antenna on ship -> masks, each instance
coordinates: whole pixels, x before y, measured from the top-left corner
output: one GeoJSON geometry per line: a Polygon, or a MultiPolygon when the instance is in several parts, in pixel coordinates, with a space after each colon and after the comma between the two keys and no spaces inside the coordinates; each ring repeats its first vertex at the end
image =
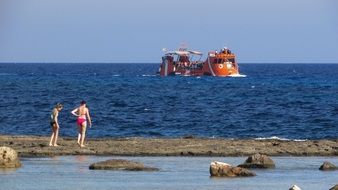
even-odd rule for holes
{"type": "Polygon", "coordinates": [[[188,47],[187,43],[185,42],[183,42],[180,44],[179,51],[187,51],[188,47]]]}

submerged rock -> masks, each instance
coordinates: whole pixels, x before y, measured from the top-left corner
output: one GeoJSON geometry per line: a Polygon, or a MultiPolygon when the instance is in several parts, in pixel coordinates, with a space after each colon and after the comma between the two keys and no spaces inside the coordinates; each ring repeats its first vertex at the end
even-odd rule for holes
{"type": "Polygon", "coordinates": [[[0,168],[16,168],[21,167],[21,164],[18,157],[17,153],[14,149],[7,147],[0,147],[0,168]]]}
{"type": "Polygon", "coordinates": [[[269,157],[265,155],[260,154],[256,154],[247,158],[247,159],[243,164],[239,165],[238,166],[238,167],[247,168],[275,168],[275,164],[273,160],[269,157]]]}
{"type": "Polygon", "coordinates": [[[319,170],[327,171],[330,170],[337,170],[338,168],[338,167],[333,164],[329,162],[325,161],[320,167],[319,170]]]}
{"type": "Polygon", "coordinates": [[[226,163],[214,161],[215,162],[211,162],[210,167],[210,175],[213,177],[247,177],[254,176],[257,175],[253,172],[244,168],[236,167],[234,167],[226,163]]]}
{"type": "Polygon", "coordinates": [[[301,188],[296,185],[294,185],[288,190],[301,190],[301,188]]]}
{"type": "Polygon", "coordinates": [[[331,190],[338,190],[338,184],[333,187],[329,189],[331,190]]]}
{"type": "Polygon", "coordinates": [[[89,169],[94,170],[118,170],[137,171],[156,171],[160,170],[158,168],[148,167],[143,165],[142,163],[125,160],[119,159],[110,159],[112,160],[108,160],[92,164],[89,167],[89,169]]]}

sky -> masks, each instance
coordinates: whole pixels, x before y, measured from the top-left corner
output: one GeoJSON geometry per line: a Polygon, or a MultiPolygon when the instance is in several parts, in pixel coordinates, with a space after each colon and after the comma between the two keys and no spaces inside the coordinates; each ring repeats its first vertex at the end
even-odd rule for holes
{"type": "Polygon", "coordinates": [[[338,0],[165,0],[65,0],[0,0],[0,62],[79,63],[159,63],[163,54],[162,49],[166,48],[170,50],[176,49],[182,44],[186,44],[191,50],[199,50],[205,54],[209,51],[220,49],[225,46],[231,49],[237,56],[238,63],[338,63],[338,0]]]}

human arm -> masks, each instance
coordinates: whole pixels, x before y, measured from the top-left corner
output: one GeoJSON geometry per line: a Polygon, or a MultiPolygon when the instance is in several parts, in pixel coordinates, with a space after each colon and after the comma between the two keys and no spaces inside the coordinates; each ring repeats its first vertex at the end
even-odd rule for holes
{"type": "Polygon", "coordinates": [[[92,123],[91,118],[89,113],[89,109],[87,107],[86,116],[88,120],[89,126],[90,128],[92,125],[92,123]]]}
{"type": "Polygon", "coordinates": [[[72,112],[71,110],[72,115],[76,116],[76,117],[80,116],[75,112],[78,112],[78,108],[74,109],[72,112]]]}

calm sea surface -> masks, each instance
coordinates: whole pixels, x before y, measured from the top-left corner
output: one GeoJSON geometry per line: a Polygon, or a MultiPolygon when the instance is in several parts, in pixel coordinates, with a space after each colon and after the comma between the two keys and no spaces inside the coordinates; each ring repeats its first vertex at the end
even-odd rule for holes
{"type": "Polygon", "coordinates": [[[194,189],[209,190],[282,190],[288,189],[295,184],[306,190],[327,190],[334,186],[337,182],[338,171],[323,172],[318,169],[325,159],[337,165],[337,158],[333,157],[272,157],[276,165],[276,169],[260,170],[253,170],[258,176],[245,178],[210,178],[209,167],[211,161],[221,161],[236,165],[243,163],[246,158],[224,157],[220,158],[186,157],[124,157],[124,159],[143,162],[146,165],[156,167],[161,170],[157,172],[137,172],[88,170],[88,166],[92,163],[117,157],[70,156],[70,157],[38,158],[22,158],[23,167],[16,170],[0,170],[0,179],[1,189],[18,190],[34,190],[38,189],[49,190],[59,189],[66,190],[94,190],[92,189],[109,190],[113,189],[120,190],[147,190],[151,189],[164,190],[190,190],[194,189]]]}
{"type": "Polygon", "coordinates": [[[89,137],[128,137],[132,136],[151,137],[180,137],[190,135],[201,137],[248,138],[267,138],[274,137],[290,139],[332,139],[338,137],[338,64],[240,64],[240,73],[248,76],[234,78],[204,77],[160,77],[155,75],[158,70],[158,64],[0,64],[0,134],[27,135],[49,135],[51,130],[49,124],[49,115],[55,103],[61,102],[66,106],[59,116],[61,131],[61,136],[76,136],[75,118],[69,112],[79,104],[82,99],[87,100],[93,120],[93,127],[88,130],[89,137]]]}

